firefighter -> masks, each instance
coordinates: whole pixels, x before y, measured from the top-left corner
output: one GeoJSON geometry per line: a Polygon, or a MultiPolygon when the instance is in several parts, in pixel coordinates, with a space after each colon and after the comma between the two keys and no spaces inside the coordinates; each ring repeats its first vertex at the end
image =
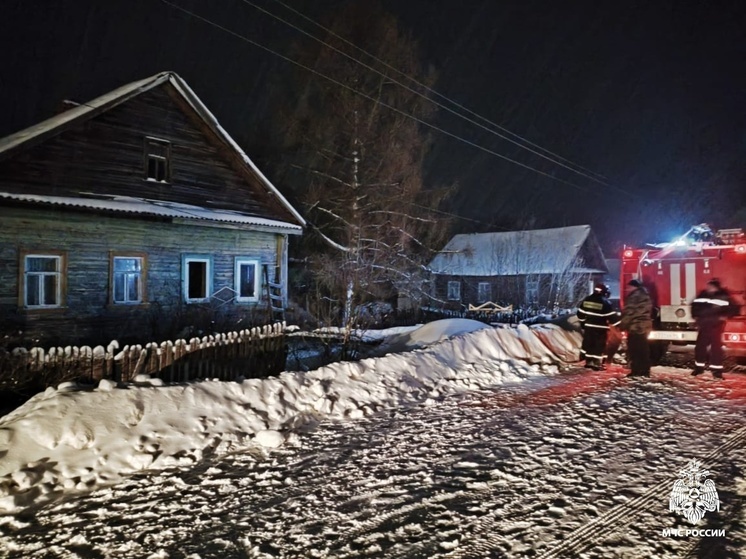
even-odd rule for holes
{"type": "Polygon", "coordinates": [[[625,303],[621,313],[620,329],[628,332],[627,345],[627,355],[631,371],[629,377],[649,377],[651,364],[648,337],[652,329],[652,314],[653,304],[650,296],[639,280],[633,279],[625,287],[625,303]]]}
{"type": "Polygon", "coordinates": [[[709,357],[709,367],[714,378],[722,378],[723,368],[723,359],[722,336],[727,318],[738,314],[738,307],[727,289],[723,288],[719,280],[714,278],[707,282],[705,289],[701,291],[693,301],[691,307],[691,313],[697,324],[698,332],[695,347],[695,367],[691,375],[695,376],[703,373],[707,367],[709,357]]]}
{"type": "MultiPolygon", "coordinates": [[[[620,313],[618,308],[614,305],[615,316],[609,329],[605,351],[606,358],[606,362],[609,366],[613,364],[613,360],[621,345],[623,340],[622,334],[619,328],[620,318],[620,313]]],[[[606,295],[608,299],[611,294],[609,290],[606,295]]]]}
{"type": "Polygon", "coordinates": [[[586,367],[598,371],[603,369],[608,334],[610,326],[616,322],[617,315],[607,297],[610,292],[606,285],[599,283],[594,286],[593,293],[583,299],[578,308],[577,317],[583,329],[583,338],[581,350],[581,357],[585,359],[586,367]]]}

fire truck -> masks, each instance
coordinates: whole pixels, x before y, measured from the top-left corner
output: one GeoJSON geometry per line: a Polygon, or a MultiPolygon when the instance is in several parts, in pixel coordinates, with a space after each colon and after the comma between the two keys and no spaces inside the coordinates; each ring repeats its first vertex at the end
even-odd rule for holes
{"type": "MultiPolygon", "coordinates": [[[[746,235],[742,229],[725,229],[714,231],[705,223],[693,227],[684,235],[672,242],[650,245],[639,248],[625,246],[622,251],[620,282],[622,289],[632,279],[639,279],[649,292],[655,308],[654,329],[650,336],[652,354],[656,360],[665,353],[671,343],[682,345],[695,343],[697,334],[696,326],[691,315],[691,302],[711,278],[717,278],[725,288],[729,290],[740,307],[739,315],[727,320],[722,340],[726,353],[740,358],[746,356],[746,307],[744,303],[746,295],[746,235]]],[[[624,304],[624,292],[620,303],[624,304]]]]}

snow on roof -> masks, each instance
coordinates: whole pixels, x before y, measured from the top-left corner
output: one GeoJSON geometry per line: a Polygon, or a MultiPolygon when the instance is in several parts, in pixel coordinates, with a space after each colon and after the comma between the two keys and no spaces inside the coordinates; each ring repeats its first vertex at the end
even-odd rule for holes
{"type": "Polygon", "coordinates": [[[0,192],[0,198],[40,204],[58,205],[100,210],[112,212],[118,212],[175,218],[205,220],[270,228],[279,228],[291,233],[300,233],[303,229],[298,225],[244,214],[229,210],[217,210],[180,203],[124,196],[113,196],[90,195],[93,197],[73,197],[21,194],[4,192],[0,192]]]}
{"type": "Polygon", "coordinates": [[[106,111],[136,96],[162,84],[167,81],[176,89],[189,104],[200,118],[212,129],[214,133],[234,150],[244,162],[262,182],[269,193],[273,196],[297,219],[299,224],[305,226],[305,220],[256,166],[247,155],[220,124],[212,113],[202,102],[196,94],[176,72],[167,71],[124,85],[90,101],[77,106],[18,132],[0,139],[0,156],[28,142],[45,138],[63,130],[67,125],[83,118],[89,118],[106,111]]]}
{"type": "MultiPolygon", "coordinates": [[[[581,248],[589,239],[591,228],[587,225],[547,229],[477,234],[462,234],[454,236],[429,265],[429,269],[436,274],[471,276],[496,276],[555,273],[563,271],[571,271],[581,273],[605,273],[606,270],[584,265],[582,261],[576,260],[581,248]]],[[[592,240],[592,247],[599,252],[599,258],[604,259],[596,242],[592,240]]]]}

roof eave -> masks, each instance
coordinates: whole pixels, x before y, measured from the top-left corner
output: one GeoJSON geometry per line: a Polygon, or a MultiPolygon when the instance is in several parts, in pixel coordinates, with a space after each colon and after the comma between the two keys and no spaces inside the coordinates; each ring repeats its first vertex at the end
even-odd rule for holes
{"type": "Polygon", "coordinates": [[[144,79],[126,84],[88,102],[81,104],[10,135],[0,139],[0,159],[7,157],[21,147],[26,147],[42,142],[47,138],[63,131],[73,124],[84,119],[89,119],[161,84],[169,79],[169,72],[163,72],[144,79]]]}
{"type": "Polygon", "coordinates": [[[202,102],[196,94],[178,74],[171,72],[168,78],[170,82],[212,130],[231,147],[260,179],[271,195],[275,196],[281,204],[286,209],[298,220],[299,224],[303,227],[307,225],[305,220],[280,192],[258,168],[243,150],[220,124],[214,115],[202,102]]]}
{"type": "Polygon", "coordinates": [[[48,199],[34,195],[13,194],[0,192],[0,202],[29,207],[58,208],[68,211],[75,211],[108,215],[115,215],[131,219],[166,220],[175,223],[213,227],[292,234],[299,235],[303,233],[303,227],[292,223],[253,216],[245,214],[235,214],[244,218],[243,220],[226,218],[221,219],[213,218],[208,215],[183,216],[160,212],[148,211],[147,207],[137,209],[107,206],[95,205],[96,199],[87,200],[86,203],[79,201],[83,199],[72,199],[52,197],[48,199]]]}

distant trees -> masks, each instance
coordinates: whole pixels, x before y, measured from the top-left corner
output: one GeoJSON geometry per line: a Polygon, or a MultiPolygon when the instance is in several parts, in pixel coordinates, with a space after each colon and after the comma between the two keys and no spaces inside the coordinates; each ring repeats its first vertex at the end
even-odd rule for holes
{"type": "Polygon", "coordinates": [[[296,73],[294,82],[281,89],[292,93],[292,99],[284,102],[282,135],[285,173],[282,184],[289,184],[312,229],[302,248],[301,256],[309,265],[310,302],[318,313],[324,305],[347,327],[354,323],[356,306],[364,302],[405,296],[419,301],[425,284],[424,265],[448,234],[443,220],[434,210],[447,190],[424,187],[422,163],[431,141],[416,119],[432,117],[433,104],[394,82],[407,80],[351,47],[335,35],[341,36],[397,69],[423,83],[432,85],[436,75],[421,68],[416,42],[401,31],[394,16],[383,12],[375,2],[354,3],[335,13],[327,27],[333,31],[324,41],[382,71],[383,76],[320,44],[301,46],[293,57],[320,74],[331,77],[337,84],[308,71],[296,73]]]}

